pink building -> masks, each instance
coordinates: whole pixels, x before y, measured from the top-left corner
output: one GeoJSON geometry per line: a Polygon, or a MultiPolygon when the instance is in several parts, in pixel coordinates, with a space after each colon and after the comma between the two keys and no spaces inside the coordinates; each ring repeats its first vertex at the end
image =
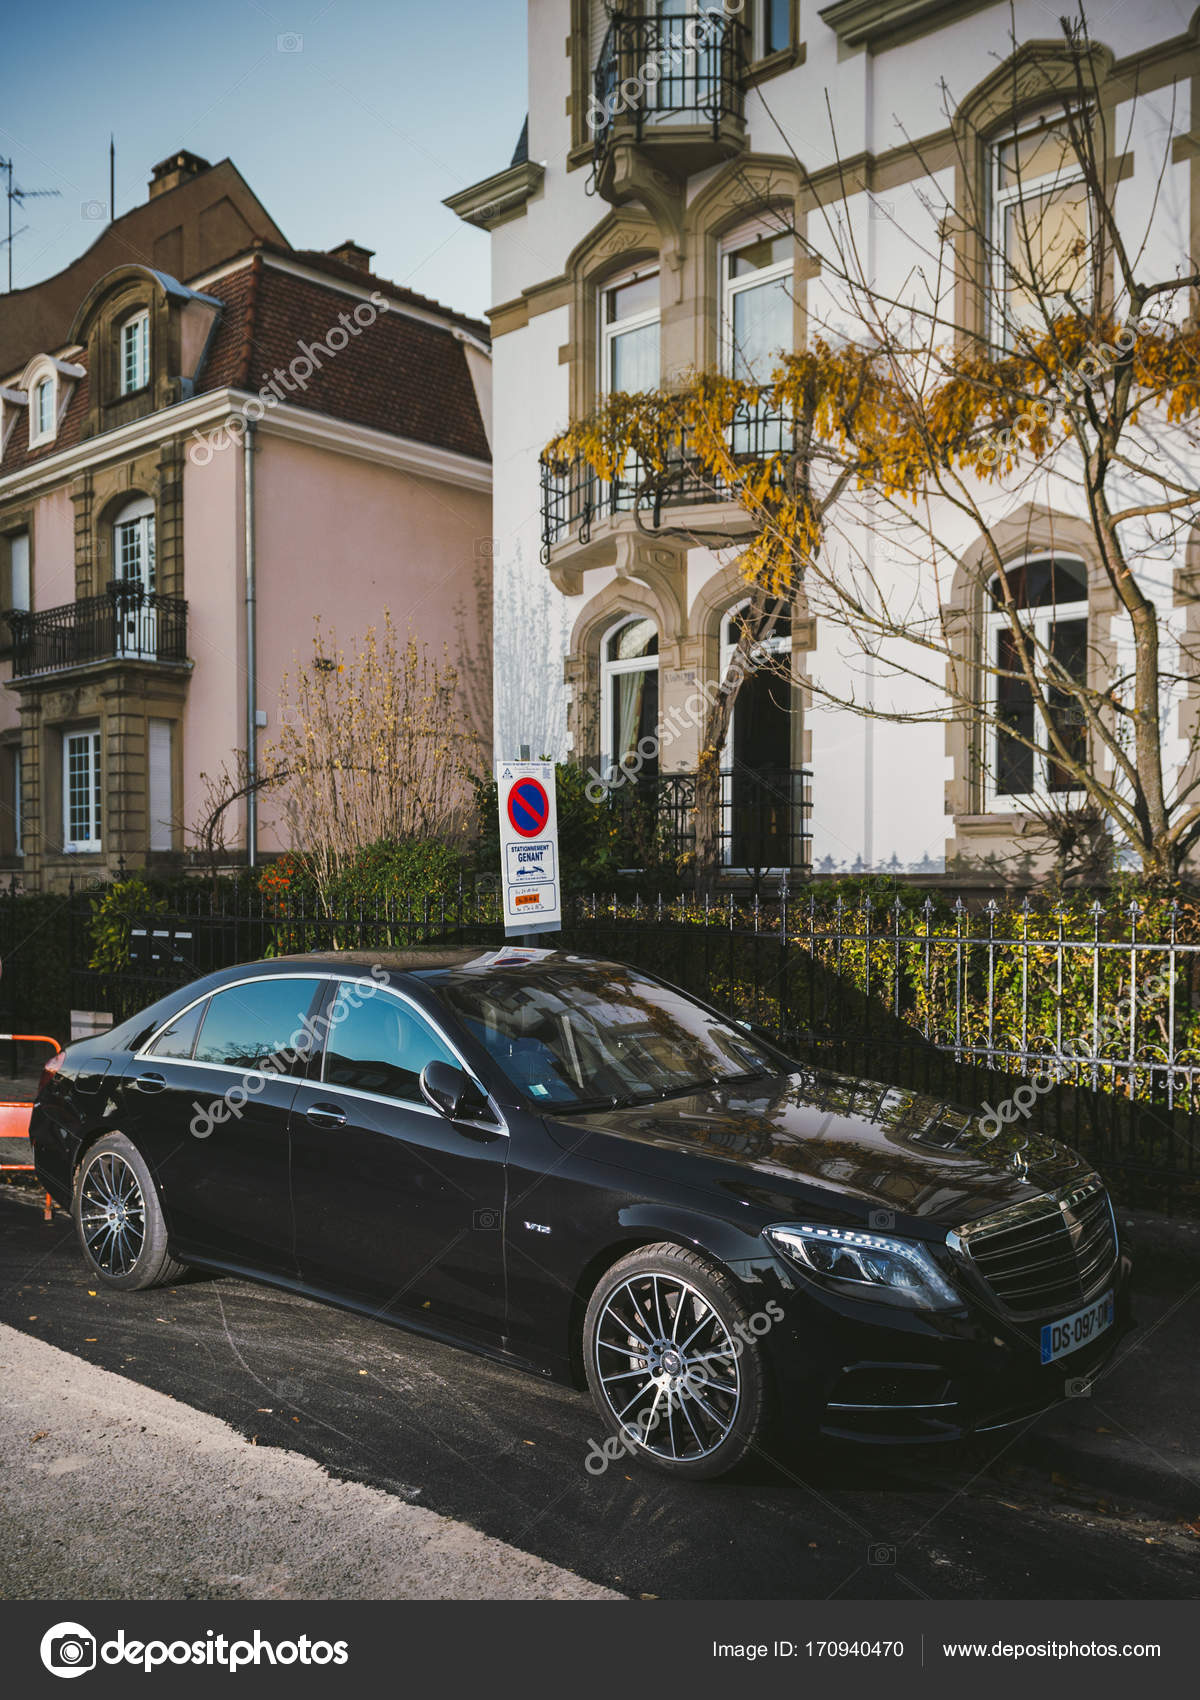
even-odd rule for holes
{"type": "MultiPolygon", "coordinates": [[[[450,654],[470,679],[460,708],[490,744],[490,356],[487,327],[370,273],[370,251],[348,241],[331,254],[291,249],[228,161],[215,167],[184,153],[156,168],[149,203],[117,221],[69,271],[3,301],[0,325],[0,606],[10,611],[0,639],[0,863],[31,889],[185,855],[210,777],[273,740],[284,672],[310,663],[314,615],[344,644],[389,610],[397,627],[450,654]],[[13,327],[45,339],[42,346],[15,346],[13,327]],[[68,323],[64,279],[77,291],[68,323]],[[196,263],[168,272],[163,255],[196,263]]],[[[240,860],[282,847],[268,806],[257,823],[239,803],[226,838],[240,860]]]]}

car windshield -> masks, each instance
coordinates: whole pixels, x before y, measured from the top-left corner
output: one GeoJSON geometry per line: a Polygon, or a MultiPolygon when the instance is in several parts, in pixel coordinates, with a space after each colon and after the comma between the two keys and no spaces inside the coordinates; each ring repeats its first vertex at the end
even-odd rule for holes
{"type": "Polygon", "coordinates": [[[446,977],[437,992],[468,1031],[481,1043],[510,1082],[533,1099],[562,1112],[630,1106],[711,1085],[783,1072],[779,1061],[747,1031],[712,1014],[678,992],[618,965],[542,966],[538,968],[446,977]]]}

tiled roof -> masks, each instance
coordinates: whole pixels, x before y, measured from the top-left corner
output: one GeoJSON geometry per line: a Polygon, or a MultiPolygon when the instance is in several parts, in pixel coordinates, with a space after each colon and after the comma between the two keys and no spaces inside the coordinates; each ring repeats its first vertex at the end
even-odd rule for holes
{"type": "MultiPolygon", "coordinates": [[[[204,292],[225,303],[197,389],[200,394],[231,386],[258,392],[280,368],[288,379],[278,389],[290,405],[483,460],[490,458],[487,440],[463,344],[451,328],[397,311],[382,311],[371,325],[357,327],[340,350],[327,343],[331,329],[339,343],[344,333],[338,315],[347,314],[350,326],[361,298],[339,289],[334,278],[374,289],[426,311],[440,313],[471,334],[486,338],[488,328],[324,256],[290,256],[332,276],[327,284],[274,267],[261,251],[247,257],[245,265],[204,286],[204,292]],[[311,374],[294,362],[312,360],[311,374]]],[[[56,441],[29,451],[26,418],[18,418],[0,465],[0,479],[79,442],[88,404],[88,378],[77,381],[56,441]]],[[[86,355],[75,353],[70,358],[86,366],[86,355]]]]}
{"type": "MultiPolygon", "coordinates": [[[[368,327],[354,327],[353,310],[362,303],[335,287],[290,274],[257,257],[249,266],[205,288],[227,304],[200,388],[205,391],[231,385],[258,392],[281,368],[290,382],[302,378],[309,359],[316,369],[305,379],[305,389],[289,392],[287,381],[278,385],[290,403],[354,423],[482,459],[489,458],[487,441],[462,343],[450,329],[394,311],[383,311],[368,327]],[[331,348],[325,339],[333,329],[336,343],[350,334],[344,349],[331,348]],[[349,326],[342,328],[338,315],[347,315],[349,326]]],[[[339,267],[362,285],[367,274],[339,267]]]]}

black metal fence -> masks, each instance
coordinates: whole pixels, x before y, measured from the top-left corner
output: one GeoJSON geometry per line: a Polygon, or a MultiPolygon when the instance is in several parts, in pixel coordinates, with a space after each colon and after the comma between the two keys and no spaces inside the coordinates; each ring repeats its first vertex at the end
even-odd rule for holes
{"type": "MultiPolygon", "coordinates": [[[[922,905],[829,902],[817,887],[790,892],[785,881],[775,899],[583,896],[568,901],[562,936],[534,942],[630,961],[689,988],[737,1018],[763,1027],[800,1059],[961,1105],[995,1131],[1035,1125],[1085,1150],[1129,1192],[1200,1193],[1200,938],[1190,924],[1193,911],[1159,905],[1152,929],[1139,906],[1059,910],[1036,905],[976,910],[931,896],[922,905]]],[[[211,969],[265,956],[321,949],[378,950],[440,944],[494,946],[503,940],[498,891],[482,878],[418,899],[403,893],[326,913],[319,905],[229,884],[215,896],[202,884],[154,914],[130,914],[120,967],[74,964],[71,1003],[121,1019],[167,990],[211,969]]],[[[85,936],[81,913],[72,936],[85,936]]]]}
{"type": "MultiPolygon", "coordinates": [[[[721,774],[721,793],[716,832],[720,867],[757,881],[784,871],[793,876],[806,874],[811,868],[812,770],[752,766],[739,761],[721,774]]],[[[612,785],[606,802],[616,826],[617,854],[623,867],[644,871],[666,863],[686,866],[695,852],[697,773],[684,770],[663,774],[629,773],[619,767],[607,770],[612,785]]]]}

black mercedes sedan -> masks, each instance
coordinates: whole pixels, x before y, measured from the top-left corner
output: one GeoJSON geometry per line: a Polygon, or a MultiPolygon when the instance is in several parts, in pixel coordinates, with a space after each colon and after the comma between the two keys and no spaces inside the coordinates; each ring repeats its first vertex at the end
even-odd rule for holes
{"type": "Polygon", "coordinates": [[[596,1474],[624,1452],[678,1477],[716,1476],[759,1442],[768,1418],[842,1437],[895,1442],[951,1438],[1016,1421],[1088,1385],[1127,1321],[1129,1264],[1102,1179],[1075,1153],[1039,1135],[984,1137],[970,1115],[912,1091],[813,1070],[676,988],[627,966],[561,952],[508,949],[292,956],[223,970],[176,991],[106,1034],[71,1045],[46,1068],[30,1124],[39,1179],[74,1218],[89,1273],[109,1287],[137,1290],[176,1279],[189,1264],[274,1283],[590,1389],[605,1430],[583,1463],[596,1474]]]}

